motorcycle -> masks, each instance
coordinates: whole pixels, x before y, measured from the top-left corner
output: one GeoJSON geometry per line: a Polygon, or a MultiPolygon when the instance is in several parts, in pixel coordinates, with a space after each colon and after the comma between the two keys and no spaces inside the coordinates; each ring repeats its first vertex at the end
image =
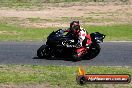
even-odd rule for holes
{"type": "Polygon", "coordinates": [[[83,59],[90,59],[94,58],[99,54],[101,49],[99,43],[103,42],[103,38],[104,39],[106,35],[102,34],[98,32],[93,33],[89,34],[87,34],[83,42],[82,43],[83,46],[81,47],[76,46],[76,41],[75,43],[74,39],[70,39],[67,34],[65,35],[62,29],[58,29],[60,30],[54,31],[50,34],[49,35],[47,38],[47,40],[46,44],[42,45],[37,51],[37,56],[40,58],[50,58],[61,57],[65,58],[64,57],[68,58],[69,57],[76,61],[83,59]]]}

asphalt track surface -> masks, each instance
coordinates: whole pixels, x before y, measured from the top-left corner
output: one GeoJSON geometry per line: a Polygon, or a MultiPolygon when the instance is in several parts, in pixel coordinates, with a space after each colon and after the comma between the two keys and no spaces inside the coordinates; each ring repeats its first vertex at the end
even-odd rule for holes
{"type": "Polygon", "coordinates": [[[89,60],[83,60],[75,62],[71,61],[67,61],[67,58],[56,58],[53,60],[41,59],[37,58],[36,52],[39,47],[44,43],[42,42],[9,42],[0,42],[0,64],[25,64],[42,65],[56,65],[75,66],[81,65],[94,66],[132,66],[132,42],[105,42],[101,44],[100,44],[102,49],[99,55],[93,59],[89,60]]]}

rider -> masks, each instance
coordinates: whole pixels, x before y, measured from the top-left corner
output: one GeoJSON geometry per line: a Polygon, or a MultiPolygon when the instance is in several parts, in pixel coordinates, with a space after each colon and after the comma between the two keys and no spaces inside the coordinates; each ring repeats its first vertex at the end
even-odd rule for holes
{"type": "Polygon", "coordinates": [[[87,36],[86,30],[80,27],[79,21],[73,21],[70,23],[70,27],[64,30],[64,32],[68,32],[67,35],[68,35],[73,39],[74,39],[76,43],[77,41],[77,44],[75,44],[79,47],[82,47],[82,43],[85,38],[86,34],[87,36]]]}

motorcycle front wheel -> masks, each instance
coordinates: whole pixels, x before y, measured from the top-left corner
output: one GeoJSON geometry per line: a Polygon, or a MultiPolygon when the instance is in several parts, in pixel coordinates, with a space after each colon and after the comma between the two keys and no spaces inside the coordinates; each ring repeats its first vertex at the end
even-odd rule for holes
{"type": "Polygon", "coordinates": [[[37,56],[40,58],[47,58],[49,54],[48,53],[47,46],[46,45],[42,45],[37,51],[37,56]]]}

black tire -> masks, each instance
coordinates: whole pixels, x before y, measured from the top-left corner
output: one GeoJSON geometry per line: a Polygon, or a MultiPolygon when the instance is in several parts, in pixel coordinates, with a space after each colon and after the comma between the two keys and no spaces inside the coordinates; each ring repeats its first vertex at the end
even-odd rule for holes
{"type": "Polygon", "coordinates": [[[40,58],[47,58],[48,56],[47,49],[46,51],[47,46],[46,45],[42,45],[37,51],[37,56],[40,58]]]}
{"type": "Polygon", "coordinates": [[[92,59],[96,57],[100,52],[101,49],[99,44],[92,44],[89,50],[88,49],[88,53],[84,56],[87,57],[89,58],[87,59],[92,59]]]}

